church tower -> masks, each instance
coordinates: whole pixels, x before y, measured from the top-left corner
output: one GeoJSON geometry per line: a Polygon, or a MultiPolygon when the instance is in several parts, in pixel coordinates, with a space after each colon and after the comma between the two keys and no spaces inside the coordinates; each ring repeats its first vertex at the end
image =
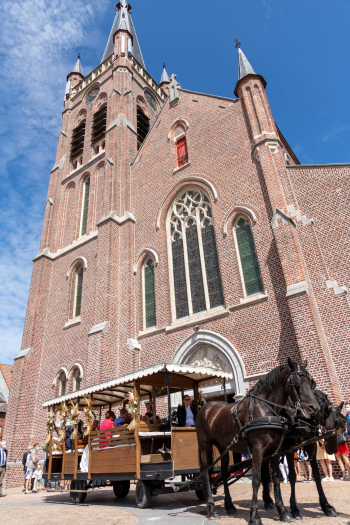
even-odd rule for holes
{"type": "MultiPolygon", "coordinates": [[[[350,192],[349,165],[302,166],[274,121],[266,93],[266,81],[253,68],[238,44],[238,80],[233,98],[184,89],[174,73],[169,76],[164,63],[159,85],[147,71],[133,22],[131,5],[124,0],[118,2],[111,30],[100,64],[85,76],[84,57],[79,58],[67,77],[62,118],[55,163],[51,171],[39,252],[35,257],[21,350],[15,360],[4,435],[11,455],[7,475],[11,483],[22,483],[22,456],[29,442],[45,440],[46,417],[41,404],[53,398],[58,407],[63,395],[163,362],[216,368],[232,373],[232,380],[226,382],[227,395],[240,399],[255,382],[273,368],[286,363],[288,357],[301,364],[306,358],[317,385],[335,400],[350,398],[347,376],[340,372],[350,366],[348,330],[350,315],[347,293],[350,286],[348,210],[341,198],[350,192]],[[336,208],[337,220],[329,224],[336,208]],[[339,238],[344,249],[338,250],[339,238]],[[336,190],[328,191],[331,182],[336,190]]],[[[205,398],[223,400],[221,387],[206,385],[205,398]]]]}
{"type": "Polygon", "coordinates": [[[28,443],[39,436],[45,427],[45,415],[41,407],[42,399],[61,394],[83,385],[94,384],[139,368],[138,351],[133,344],[134,320],[131,314],[134,299],[132,266],[134,262],[133,238],[136,218],[130,210],[130,166],[147,135],[168,95],[147,72],[131,16],[132,6],[123,0],[117,4],[113,24],[101,62],[91,73],[84,77],[80,55],[72,71],[67,77],[61,130],[59,134],[56,161],[51,173],[39,253],[35,258],[21,351],[15,360],[13,390],[7,418],[6,435],[11,455],[20,458],[28,443]]]}

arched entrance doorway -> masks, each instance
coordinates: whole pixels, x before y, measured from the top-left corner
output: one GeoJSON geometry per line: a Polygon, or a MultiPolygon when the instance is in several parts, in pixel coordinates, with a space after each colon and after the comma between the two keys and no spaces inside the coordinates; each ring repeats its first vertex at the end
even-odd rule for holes
{"type": "MultiPolygon", "coordinates": [[[[246,375],[244,364],[239,354],[233,345],[224,337],[217,333],[207,330],[197,330],[180,345],[171,362],[182,364],[191,364],[195,366],[204,366],[222,370],[227,372],[231,372],[233,376],[233,380],[226,383],[226,391],[229,395],[235,394],[235,399],[237,400],[244,396],[250,383],[244,379],[246,375]]],[[[205,398],[208,400],[216,398],[223,399],[224,394],[223,389],[220,385],[209,385],[202,388],[205,398]]],[[[173,401],[174,405],[181,401],[180,398],[173,401]]]]}

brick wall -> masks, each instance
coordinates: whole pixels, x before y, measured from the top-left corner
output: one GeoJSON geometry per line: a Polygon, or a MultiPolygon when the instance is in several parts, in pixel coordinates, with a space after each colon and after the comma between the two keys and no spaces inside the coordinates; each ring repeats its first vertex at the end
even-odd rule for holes
{"type": "Polygon", "coordinates": [[[29,441],[44,441],[46,415],[41,403],[55,396],[55,382],[59,369],[71,371],[78,362],[83,370],[81,388],[163,361],[170,361],[197,325],[228,340],[241,360],[246,377],[258,375],[287,360],[288,356],[299,362],[306,358],[319,387],[337,400],[350,394],[345,372],[349,366],[348,339],[347,331],[349,311],[347,296],[326,287],[326,280],[336,280],[339,286],[349,285],[349,236],[346,218],[349,167],[286,167],[283,147],[273,121],[261,77],[252,74],[237,85],[238,101],[179,90],[179,104],[163,103],[157,87],[153,89],[133,66],[132,58],[118,56],[97,80],[66,101],[56,160],[58,164],[51,173],[48,194],[53,203],[46,206],[39,257],[35,258],[22,344],[22,349],[32,348],[30,355],[15,361],[5,434],[9,447],[8,483],[19,483],[21,478],[21,458],[29,441]],[[201,189],[208,196],[212,212],[225,305],[216,318],[198,319],[177,329],[172,318],[167,233],[168,210],[175,197],[189,187],[201,189]],[[246,215],[251,224],[265,295],[255,302],[245,303],[233,234],[233,224],[240,212],[246,215]],[[144,257],[155,253],[160,261],[155,267],[156,329],[143,334],[141,286],[144,257]],[[95,157],[90,139],[93,116],[101,99],[107,101],[107,127],[116,124],[106,133],[106,151],[95,157]],[[80,323],[68,326],[72,301],[72,269],[78,259],[85,262],[80,323]],[[73,130],[80,118],[87,118],[82,167],[72,172],[70,160],[70,143],[73,130]],[[189,164],[178,171],[174,134],[178,120],[186,131],[189,164]],[[151,130],[141,149],[137,153],[137,104],[141,105],[150,118],[151,130]],[[79,238],[83,183],[88,175],[90,179],[90,195],[86,238],[79,238]],[[295,226],[288,218],[290,205],[307,217],[316,219],[315,225],[295,219],[295,226]],[[286,297],[287,287],[306,281],[309,290],[286,297]],[[92,326],[106,321],[110,323],[107,330],[89,334],[92,326]],[[142,350],[129,350],[127,338],[140,339],[142,350]],[[88,105],[86,95],[97,86],[100,90],[98,97],[88,105]],[[153,95],[157,110],[146,103],[145,90],[153,95]],[[286,214],[275,219],[276,207],[286,214]]]}

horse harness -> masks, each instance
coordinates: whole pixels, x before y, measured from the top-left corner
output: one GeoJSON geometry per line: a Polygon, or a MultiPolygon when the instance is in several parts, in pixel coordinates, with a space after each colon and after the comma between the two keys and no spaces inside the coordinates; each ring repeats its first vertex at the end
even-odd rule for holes
{"type": "MultiPolygon", "coordinates": [[[[237,413],[237,406],[233,411],[233,416],[240,430],[231,443],[236,444],[242,435],[249,456],[252,456],[247,437],[247,433],[253,430],[264,429],[274,429],[279,430],[283,429],[283,431],[279,445],[276,450],[272,455],[273,457],[279,454],[282,444],[291,425],[295,425],[296,421],[292,417],[290,421],[278,414],[273,407],[278,407],[295,413],[297,417],[302,405],[297,390],[301,385],[300,375],[308,375],[308,373],[302,370],[299,364],[297,366],[297,375],[294,375],[291,369],[286,384],[286,388],[292,386],[295,397],[294,408],[268,401],[257,395],[255,395],[250,392],[246,395],[249,399],[249,421],[243,427],[237,413]],[[273,416],[264,416],[253,419],[253,399],[257,399],[264,404],[266,408],[272,412],[273,416]]],[[[289,395],[288,396],[287,402],[293,403],[289,395]]],[[[316,383],[312,380],[312,386],[316,387],[316,383]]]]}

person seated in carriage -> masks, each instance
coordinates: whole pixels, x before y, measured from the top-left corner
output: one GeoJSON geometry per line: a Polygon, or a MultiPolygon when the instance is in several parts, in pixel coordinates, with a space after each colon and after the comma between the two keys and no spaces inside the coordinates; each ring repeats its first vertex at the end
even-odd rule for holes
{"type": "Polygon", "coordinates": [[[114,423],[115,427],[121,426],[125,424],[125,423],[129,423],[129,414],[126,408],[124,407],[123,406],[120,410],[120,414],[119,417],[114,420],[114,423]]]}
{"type": "Polygon", "coordinates": [[[183,405],[179,406],[177,411],[178,427],[195,427],[195,422],[197,415],[197,411],[196,406],[192,405],[191,398],[187,395],[183,395],[183,405]]]}

